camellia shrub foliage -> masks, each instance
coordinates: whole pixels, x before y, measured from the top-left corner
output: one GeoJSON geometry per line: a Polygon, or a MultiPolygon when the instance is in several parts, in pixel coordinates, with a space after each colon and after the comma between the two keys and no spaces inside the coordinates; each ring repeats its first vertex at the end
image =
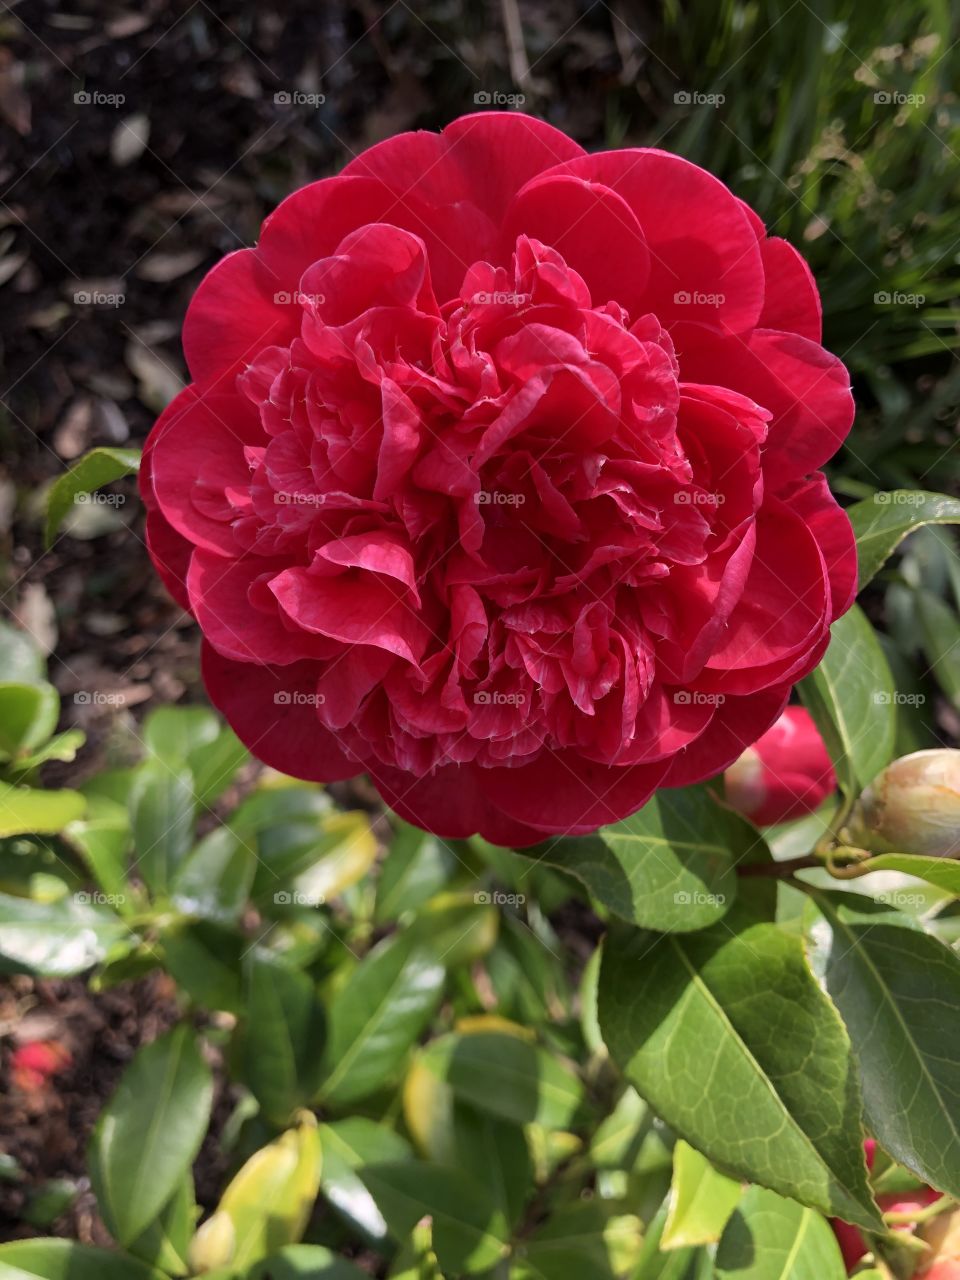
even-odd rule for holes
{"type": "MultiPolygon", "coordinates": [[[[139,469],[150,552],[164,583],[202,631],[209,707],[157,708],[144,719],[139,761],[72,790],[43,791],[40,768],[78,750],[76,732],[54,736],[58,699],[24,637],[4,632],[6,683],[0,687],[0,956],[7,972],[86,977],[98,990],[163,969],[175,982],[181,1020],[134,1056],[89,1141],[89,1182],[115,1250],[43,1238],[0,1245],[0,1277],[91,1280],[491,1277],[495,1280],[786,1280],[956,1276],[960,1249],[960,961],[955,952],[960,842],[958,755],[926,741],[892,653],[855,601],[910,533],[960,521],[960,501],[928,491],[879,492],[841,510],[821,473],[854,417],[847,369],[822,346],[819,294],[803,258],[706,170],[656,149],[591,154],[532,116],[485,113],[377,145],[334,176],[293,193],[265,223],[258,247],[226,257],[200,285],[183,332],[193,382],[162,413],[142,454],[98,449],[58,482],[49,498],[51,535],[75,495],[139,469]],[[217,1202],[198,1205],[192,1168],[211,1137],[229,1165],[217,1202]]],[[[948,635],[915,572],[891,583],[888,607],[905,627],[915,592],[932,637],[948,635]]],[[[38,1051],[20,1061],[24,1083],[57,1065],[38,1051]]],[[[949,661],[935,670],[952,696],[949,661]]]]}

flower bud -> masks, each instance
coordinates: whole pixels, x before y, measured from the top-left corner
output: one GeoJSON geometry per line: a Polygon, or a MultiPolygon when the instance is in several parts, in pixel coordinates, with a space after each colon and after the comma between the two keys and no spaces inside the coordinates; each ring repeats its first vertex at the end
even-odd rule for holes
{"type": "Polygon", "coordinates": [[[960,855],[960,750],[943,748],[916,752],[896,760],[879,774],[862,795],[850,826],[850,842],[875,852],[892,851],[931,856],[951,857],[960,855]]]}
{"type": "Polygon", "coordinates": [[[788,707],[770,729],[757,740],[724,774],[724,787],[728,803],[761,827],[799,818],[815,810],[835,788],[835,774],[826,748],[808,712],[801,707],[788,707]]]}

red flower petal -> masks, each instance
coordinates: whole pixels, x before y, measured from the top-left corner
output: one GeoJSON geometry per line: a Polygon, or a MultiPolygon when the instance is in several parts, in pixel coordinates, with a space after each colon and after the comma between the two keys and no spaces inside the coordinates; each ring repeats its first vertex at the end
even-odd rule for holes
{"type": "Polygon", "coordinates": [[[347,754],[336,735],[322,726],[317,715],[317,663],[304,662],[275,669],[257,664],[235,662],[222,656],[206,643],[202,652],[202,675],[211,702],[223,714],[246,747],[271,768],[307,781],[330,782],[350,778],[362,771],[362,765],[347,754]]]}

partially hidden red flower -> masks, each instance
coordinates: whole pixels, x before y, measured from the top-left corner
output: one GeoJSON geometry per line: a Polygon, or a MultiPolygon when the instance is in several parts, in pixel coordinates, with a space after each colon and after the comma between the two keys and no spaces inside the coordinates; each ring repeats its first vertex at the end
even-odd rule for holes
{"type": "Polygon", "coordinates": [[[54,1041],[31,1041],[17,1047],[11,1055],[10,1066],[11,1081],[15,1088],[25,1093],[37,1092],[43,1089],[50,1078],[66,1070],[72,1063],[71,1053],[62,1045],[54,1041]]]}
{"type": "Polygon", "coordinates": [[[765,826],[796,819],[814,811],[836,789],[836,777],[828,751],[809,713],[802,707],[788,707],[771,727],[728,768],[724,776],[725,795],[730,804],[759,825],[765,826]]]}
{"type": "Polygon", "coordinates": [[[193,383],[170,404],[149,436],[142,476],[151,553],[167,586],[203,629],[207,691],[255,755],[287,774],[326,782],[366,772],[401,816],[448,838],[479,832],[498,844],[530,845],[548,833],[587,832],[635,811],[655,790],[716,775],[779,716],[793,683],[816,665],[856,586],[852,530],[818,471],[850,429],[852,400],[845,366],[822,348],[819,298],[805,261],[714,177],[679,157],[647,148],[588,154],[561,132],[524,114],[483,113],[456,120],[442,134],[406,133],[370,148],[337,175],[294,192],[265,222],[258,248],[230,254],[207,275],[188,310],[183,339],[193,383]]]}

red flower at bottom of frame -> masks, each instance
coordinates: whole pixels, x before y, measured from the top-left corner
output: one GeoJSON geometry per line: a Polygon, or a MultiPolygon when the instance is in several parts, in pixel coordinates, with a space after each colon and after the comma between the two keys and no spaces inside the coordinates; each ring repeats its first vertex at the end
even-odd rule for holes
{"type": "Polygon", "coordinates": [[[325,782],[367,772],[399,815],[444,837],[481,833],[498,844],[529,845],[553,833],[585,833],[637,810],[659,786],[678,786],[719,773],[778,718],[793,684],[817,663],[856,587],[853,533],[819,471],[851,426],[852,400],[845,366],[822,348],[819,298],[806,263],[712,175],[658,149],[586,153],[560,131],[519,113],[462,117],[441,134],[404,134],[365,151],[340,174],[296,191],[265,222],[258,248],[228,255],[203,281],[188,312],[183,338],[193,383],[169,405],[149,437],[142,474],[151,554],[167,585],[204,631],[204,677],[211,697],[255,755],[287,774],[325,782]]]}

